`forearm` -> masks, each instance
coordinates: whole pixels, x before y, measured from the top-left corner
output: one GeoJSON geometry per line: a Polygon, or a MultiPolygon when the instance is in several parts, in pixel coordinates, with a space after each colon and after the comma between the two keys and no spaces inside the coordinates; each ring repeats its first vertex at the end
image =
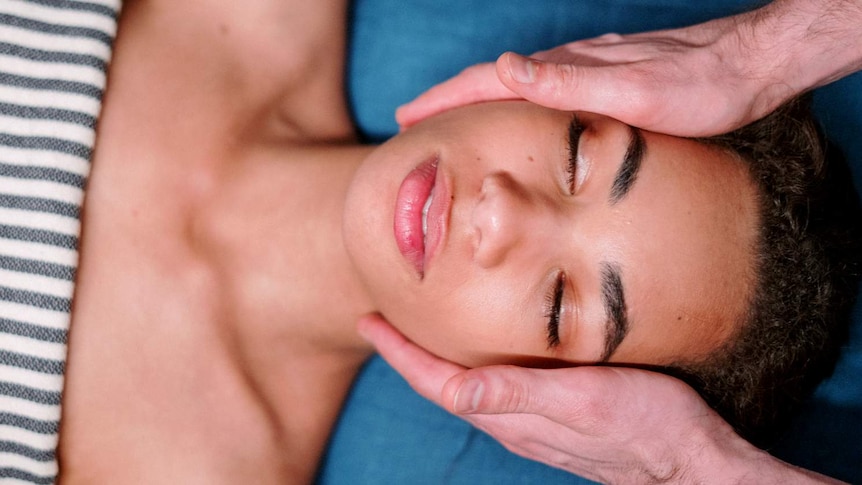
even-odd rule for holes
{"type": "MultiPolygon", "coordinates": [[[[840,484],[844,482],[807,470],[791,465],[776,458],[763,451],[759,451],[761,456],[756,456],[745,462],[738,462],[735,468],[719,469],[719,474],[723,471],[727,479],[726,482],[721,478],[715,482],[746,484],[773,484],[777,485],[791,483],[803,485],[808,484],[812,485],[821,484],[840,484]]],[[[712,475],[706,474],[704,480],[712,475]]]]}
{"type": "Polygon", "coordinates": [[[827,84],[862,68],[862,0],[777,0],[759,9],[736,17],[738,24],[737,34],[742,62],[746,62],[748,69],[759,74],[762,80],[783,84],[797,94],[827,84]]]}
{"type": "Polygon", "coordinates": [[[798,484],[836,484],[845,483],[823,475],[791,465],[750,444],[733,433],[719,440],[714,436],[705,436],[701,446],[692,448],[701,451],[692,455],[686,468],[682,470],[679,477],[681,482],[708,483],[760,484],[766,485],[791,483],[798,484]]]}

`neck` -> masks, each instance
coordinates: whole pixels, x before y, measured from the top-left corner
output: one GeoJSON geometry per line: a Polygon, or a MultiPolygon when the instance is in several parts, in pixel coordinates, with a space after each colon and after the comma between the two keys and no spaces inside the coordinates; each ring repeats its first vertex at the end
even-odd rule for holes
{"type": "Polygon", "coordinates": [[[202,198],[194,245],[202,259],[214,270],[221,287],[219,321],[222,334],[230,335],[229,359],[241,370],[263,409],[284,438],[280,448],[291,455],[288,476],[309,478],[310,464],[316,463],[347,391],[362,362],[371,354],[372,348],[359,337],[354,328],[359,315],[374,310],[344,248],[341,231],[346,190],[353,173],[370,148],[356,146],[339,148],[302,148],[253,150],[237,164],[229,165],[214,176],[212,196],[202,198]]]}
{"type": "Polygon", "coordinates": [[[292,147],[288,150],[268,148],[254,149],[240,163],[228,166],[216,173],[211,197],[204,197],[199,227],[199,247],[204,257],[210,260],[226,283],[224,300],[239,334],[246,337],[253,347],[269,347],[289,336],[292,343],[299,339],[312,347],[315,353],[343,353],[347,351],[368,355],[372,349],[358,337],[354,327],[359,316],[374,309],[345,251],[341,230],[346,190],[355,170],[370,148],[353,146],[336,148],[292,147]]]}
{"type": "Polygon", "coordinates": [[[65,482],[151,481],[234,483],[253,477],[260,483],[308,482],[351,379],[370,349],[354,333],[355,318],[371,308],[341,244],[341,218],[345,192],[352,174],[368,148],[343,146],[352,132],[342,94],[342,2],[254,1],[235,9],[236,2],[130,2],[125,6],[113,57],[88,189],[64,394],[60,452],[65,482]],[[307,140],[332,141],[330,148],[304,146],[307,140]],[[320,55],[322,45],[334,47],[320,55]]]}

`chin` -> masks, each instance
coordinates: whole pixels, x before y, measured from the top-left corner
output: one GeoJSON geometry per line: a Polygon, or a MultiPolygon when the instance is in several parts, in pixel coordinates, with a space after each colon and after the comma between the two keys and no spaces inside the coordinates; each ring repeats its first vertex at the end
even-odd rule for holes
{"type": "Polygon", "coordinates": [[[374,184],[374,174],[369,172],[364,163],[357,171],[347,191],[342,219],[342,233],[343,243],[350,259],[362,280],[368,284],[367,278],[381,268],[375,268],[391,258],[386,253],[396,249],[393,242],[384,240],[392,231],[391,212],[383,202],[386,197],[385,190],[381,190],[380,183],[374,184]]]}
{"type": "MultiPolygon", "coordinates": [[[[385,314],[389,302],[412,299],[409,289],[412,288],[410,275],[406,270],[406,263],[399,260],[400,255],[394,242],[394,237],[384,238],[392,232],[391,223],[385,224],[378,212],[367,209],[367,205],[357,204],[352,207],[348,206],[345,212],[342,223],[342,235],[345,248],[354,270],[374,306],[375,310],[385,314]]],[[[353,201],[348,196],[348,205],[353,201]]]]}

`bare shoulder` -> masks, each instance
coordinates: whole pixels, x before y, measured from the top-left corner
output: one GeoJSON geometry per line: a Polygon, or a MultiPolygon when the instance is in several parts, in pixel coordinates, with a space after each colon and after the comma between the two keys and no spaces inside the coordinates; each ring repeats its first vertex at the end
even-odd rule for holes
{"type": "Polygon", "coordinates": [[[137,126],[172,124],[175,129],[190,119],[220,140],[231,139],[244,144],[258,137],[284,136],[302,139],[325,140],[349,138],[352,132],[343,89],[346,0],[328,0],[311,2],[271,0],[252,0],[244,2],[225,0],[176,2],[168,0],[143,0],[127,4],[122,14],[109,80],[106,110],[115,104],[128,113],[128,105],[136,106],[137,126]],[[221,131],[212,129],[215,120],[221,131]]]}
{"type": "MultiPolygon", "coordinates": [[[[308,141],[343,140],[352,134],[343,97],[343,2],[196,0],[129,0],[122,13],[99,124],[82,225],[83,232],[70,339],[59,448],[65,483],[134,482],[142,477],[186,483],[239,483],[254,475],[256,483],[284,483],[311,474],[355,365],[331,364],[342,380],[327,379],[317,392],[287,393],[286,381],[264,381],[257,376],[274,374],[260,357],[281,357],[280,368],[293,371],[309,362],[285,347],[269,353],[252,351],[252,343],[281,343],[264,333],[277,325],[249,327],[232,290],[237,279],[225,275],[200,243],[200,215],[234,216],[212,205],[226,196],[251,212],[219,223],[263,224],[276,220],[292,228],[281,206],[289,206],[282,184],[296,184],[310,172],[292,168],[294,158],[316,162],[302,147],[323,145],[308,141]],[[285,401],[293,396],[328,403],[328,407],[285,401]],[[297,408],[314,416],[279,415],[275,412],[297,408]],[[293,430],[302,430],[303,441],[291,441],[293,430]]],[[[255,263],[271,272],[255,276],[294,281],[277,272],[295,270],[230,253],[230,262],[255,263]]],[[[271,299],[253,309],[281,322],[286,321],[281,300],[271,299]]],[[[270,232],[243,247],[257,250],[263,243],[283,241],[270,232]]],[[[308,365],[296,377],[310,380],[311,370],[326,368],[308,365]]],[[[259,254],[278,255],[268,245],[259,254]]]]}

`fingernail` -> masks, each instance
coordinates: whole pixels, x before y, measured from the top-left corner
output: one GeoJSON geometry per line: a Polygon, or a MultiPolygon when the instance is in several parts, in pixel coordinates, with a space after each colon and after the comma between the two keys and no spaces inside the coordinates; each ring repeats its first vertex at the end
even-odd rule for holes
{"type": "Polygon", "coordinates": [[[476,411],[483,395],[484,389],[484,385],[480,380],[474,379],[467,379],[458,389],[455,396],[454,405],[455,412],[460,413],[470,413],[476,411]]]}
{"type": "Polygon", "coordinates": [[[521,56],[515,55],[510,55],[509,60],[509,68],[510,74],[515,81],[525,84],[533,82],[535,77],[536,65],[535,61],[530,60],[521,56]]]}

